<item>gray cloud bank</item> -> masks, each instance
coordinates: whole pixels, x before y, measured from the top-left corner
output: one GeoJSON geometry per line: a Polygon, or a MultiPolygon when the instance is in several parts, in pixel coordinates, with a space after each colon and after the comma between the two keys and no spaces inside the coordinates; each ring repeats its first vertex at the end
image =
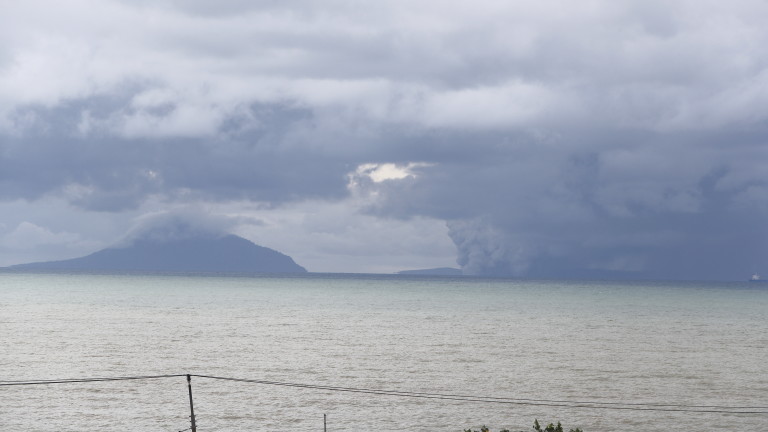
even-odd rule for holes
{"type": "MultiPolygon", "coordinates": [[[[27,2],[4,5],[0,20],[0,197],[5,202],[61,200],[81,214],[125,215],[140,212],[149,201],[161,206],[249,203],[277,211],[318,203],[346,206],[348,212],[404,224],[417,218],[445,222],[465,273],[544,277],[603,277],[741,279],[755,271],[768,271],[768,51],[768,5],[760,1],[712,2],[387,2],[382,4],[339,2],[105,2],[75,1],[64,4],[27,2]],[[372,177],[373,169],[389,166],[400,174],[372,177]]],[[[6,236],[20,226],[6,222],[6,236]]],[[[345,234],[340,228],[322,240],[345,234]]]]}

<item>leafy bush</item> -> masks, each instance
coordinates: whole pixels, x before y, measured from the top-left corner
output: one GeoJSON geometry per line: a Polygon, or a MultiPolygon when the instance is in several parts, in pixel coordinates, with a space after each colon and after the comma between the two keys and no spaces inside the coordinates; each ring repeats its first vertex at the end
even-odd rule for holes
{"type": "MultiPolygon", "coordinates": [[[[560,422],[557,423],[557,425],[550,423],[543,429],[536,418],[534,422],[533,429],[537,432],[565,432],[560,422]]],[[[464,432],[490,432],[489,428],[485,426],[481,426],[480,431],[469,429],[465,429],[464,432]]],[[[583,432],[583,430],[579,428],[574,429],[570,429],[569,432],[583,432]]],[[[499,431],[500,432],[510,432],[507,428],[499,431]]]]}

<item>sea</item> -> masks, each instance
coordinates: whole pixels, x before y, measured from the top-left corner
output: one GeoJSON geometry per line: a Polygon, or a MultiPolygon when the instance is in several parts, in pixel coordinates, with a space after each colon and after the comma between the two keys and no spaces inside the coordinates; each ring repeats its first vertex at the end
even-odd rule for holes
{"type": "Polygon", "coordinates": [[[190,429],[190,387],[197,431],[427,431],[460,432],[485,426],[492,430],[531,431],[534,420],[544,424],[561,421],[565,431],[577,427],[586,432],[687,430],[700,431],[768,430],[768,284],[741,282],[669,282],[559,281],[346,274],[260,275],[28,273],[0,271],[0,431],[184,431],[190,429]],[[163,376],[115,381],[54,382],[68,379],[163,376]]]}

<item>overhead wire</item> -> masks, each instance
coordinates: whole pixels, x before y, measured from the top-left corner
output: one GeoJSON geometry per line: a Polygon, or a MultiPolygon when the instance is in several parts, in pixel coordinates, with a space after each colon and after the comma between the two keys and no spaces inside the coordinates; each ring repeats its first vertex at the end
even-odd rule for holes
{"type": "Polygon", "coordinates": [[[419,392],[362,388],[343,387],[313,384],[308,384],[274,381],[191,374],[193,377],[239,382],[300,388],[329,391],[357,393],[415,398],[503,404],[554,407],[644,411],[679,412],[706,413],[741,414],[768,414],[768,406],[752,406],[746,407],[710,405],[685,405],[679,404],[645,403],[604,402],[596,401],[565,401],[542,399],[505,398],[468,395],[419,392]]]}
{"type": "Polygon", "coordinates": [[[102,382],[115,381],[138,380],[156,379],[176,377],[185,377],[187,374],[166,374],[162,375],[151,375],[129,376],[107,377],[72,378],[50,379],[28,380],[0,380],[0,386],[42,385],[78,383],[102,382]]]}
{"type": "MultiPolygon", "coordinates": [[[[228,377],[198,374],[189,374],[189,376],[206,379],[298,388],[314,390],[415,398],[464,402],[489,403],[515,405],[569,408],[641,411],[704,413],[735,414],[768,414],[768,406],[734,406],[712,405],[694,405],[659,403],[588,401],[516,398],[408,391],[336,386],[328,385],[300,383],[228,377]]],[[[11,386],[64,384],[155,379],[179,377],[187,377],[187,374],[166,374],[162,375],[144,375],[130,376],[23,380],[0,381],[0,387],[11,386]]]]}

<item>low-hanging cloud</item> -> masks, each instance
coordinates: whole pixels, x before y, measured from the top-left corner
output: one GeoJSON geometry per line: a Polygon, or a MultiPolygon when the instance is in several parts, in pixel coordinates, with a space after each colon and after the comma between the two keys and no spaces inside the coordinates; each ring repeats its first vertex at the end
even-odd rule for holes
{"type": "Polygon", "coordinates": [[[165,242],[191,238],[215,238],[225,235],[230,232],[237,222],[235,219],[212,214],[201,209],[191,209],[187,208],[144,215],[137,219],[133,228],[127,233],[125,237],[118,245],[128,246],[139,240],[161,243],[165,242]]]}

